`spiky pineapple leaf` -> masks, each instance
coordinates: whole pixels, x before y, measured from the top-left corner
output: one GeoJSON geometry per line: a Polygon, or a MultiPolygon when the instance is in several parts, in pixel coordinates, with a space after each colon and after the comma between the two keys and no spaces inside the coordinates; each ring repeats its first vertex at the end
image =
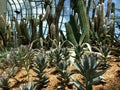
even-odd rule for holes
{"type": "Polygon", "coordinates": [[[73,82],[74,80],[74,85],[76,86],[78,90],[84,90],[84,89],[82,85],[76,78],[72,77],[73,82]]]}

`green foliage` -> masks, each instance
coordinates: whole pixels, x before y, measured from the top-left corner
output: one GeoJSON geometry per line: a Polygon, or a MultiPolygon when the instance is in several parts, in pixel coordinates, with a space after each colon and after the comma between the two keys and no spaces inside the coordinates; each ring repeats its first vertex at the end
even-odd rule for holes
{"type": "Polygon", "coordinates": [[[86,10],[87,10],[87,9],[84,3],[84,0],[73,0],[75,1],[71,0],[71,2],[73,5],[73,11],[74,9],[75,13],[78,13],[78,17],[80,21],[81,28],[82,32],[81,39],[80,37],[79,43],[83,42],[83,41],[88,43],[90,39],[90,33],[89,35],[90,29],[89,18],[88,18],[86,10]]]}
{"type": "Polygon", "coordinates": [[[103,56],[104,54],[104,57],[107,57],[109,55],[110,51],[110,47],[108,46],[103,46],[101,47],[100,48],[100,52],[103,56]]]}
{"type": "Polygon", "coordinates": [[[66,23],[65,25],[66,29],[67,41],[68,39],[71,43],[72,41],[72,44],[77,45],[77,41],[76,40],[71,26],[70,23],[66,23]]]}
{"type": "Polygon", "coordinates": [[[57,64],[61,61],[66,61],[69,65],[70,61],[69,63],[70,54],[68,49],[67,48],[63,48],[57,47],[54,51],[52,50],[50,51],[49,56],[49,64],[50,68],[52,66],[57,66],[57,64]]]}
{"type": "Polygon", "coordinates": [[[76,78],[72,77],[73,82],[74,80],[74,85],[76,86],[78,90],[84,90],[83,85],[82,86],[81,82],[79,82],[76,78]]]}
{"type": "Polygon", "coordinates": [[[98,70],[98,69],[100,62],[98,60],[96,55],[92,54],[88,55],[89,56],[86,55],[83,57],[79,59],[79,62],[75,62],[75,64],[74,65],[80,74],[83,75],[84,79],[85,79],[86,89],[87,90],[92,90],[92,84],[95,82],[94,79],[100,76],[106,72],[106,70],[98,70]]]}
{"type": "Polygon", "coordinates": [[[29,69],[32,67],[34,55],[34,51],[31,50],[31,48],[30,50],[28,46],[20,46],[22,47],[11,49],[11,50],[4,53],[1,58],[2,58],[2,62],[4,66],[3,66],[5,70],[7,67],[11,68],[7,71],[6,72],[7,76],[9,77],[13,77],[18,70],[23,67],[24,67],[27,72],[28,80],[29,82],[29,69]]]}
{"type": "Polygon", "coordinates": [[[55,62],[56,64],[60,62],[62,59],[62,49],[58,47],[59,48],[56,48],[54,52],[55,54],[55,62]]]}
{"type": "Polygon", "coordinates": [[[49,58],[48,63],[49,63],[49,67],[55,66],[55,55],[54,51],[51,50],[49,54],[49,58]]]}
{"type": "Polygon", "coordinates": [[[75,55],[76,53],[75,59],[78,60],[80,59],[83,54],[84,53],[83,48],[82,46],[76,46],[75,49],[75,55]]]}
{"type": "Polygon", "coordinates": [[[15,77],[14,77],[19,70],[20,70],[19,67],[12,66],[14,67],[10,67],[7,71],[6,69],[2,75],[8,77],[9,78],[13,78],[16,80],[18,79],[15,79],[15,77]]]}
{"type": "Polygon", "coordinates": [[[28,82],[30,83],[22,84],[21,84],[19,88],[21,89],[19,90],[36,90],[36,88],[32,82],[28,82]]]}
{"type": "Polygon", "coordinates": [[[4,62],[7,64],[5,65],[12,66],[25,67],[30,67],[32,65],[32,61],[34,54],[35,53],[31,51],[33,50],[30,50],[28,46],[20,46],[22,47],[12,49],[4,54],[3,56],[4,56],[3,60],[4,59],[3,63],[4,62]]]}
{"type": "Polygon", "coordinates": [[[33,70],[36,74],[34,77],[37,79],[33,81],[37,84],[37,88],[42,88],[47,87],[47,82],[48,84],[49,80],[47,76],[44,74],[46,73],[45,70],[47,66],[47,61],[45,59],[45,54],[44,53],[40,53],[37,57],[37,58],[35,62],[35,66],[34,64],[35,69],[34,67],[33,70]]]}
{"type": "Polygon", "coordinates": [[[72,83],[70,81],[70,77],[73,73],[72,72],[67,70],[67,69],[69,65],[70,64],[68,64],[64,61],[60,61],[57,66],[56,70],[58,71],[59,75],[60,76],[56,78],[60,81],[60,85],[56,88],[60,89],[65,90],[65,87],[68,86],[72,85],[72,83]]]}
{"type": "Polygon", "coordinates": [[[85,42],[89,42],[90,38],[89,37],[89,26],[88,22],[87,24],[88,20],[86,17],[88,16],[82,15],[85,16],[84,20],[79,17],[78,19],[78,15],[79,14],[81,13],[75,13],[77,14],[75,16],[71,15],[70,16],[70,21],[69,22],[65,24],[66,28],[67,41],[68,39],[72,44],[76,45],[80,45],[85,42]],[[79,20],[82,22],[80,23],[78,23],[78,20],[79,20]],[[80,24],[83,23],[85,23],[83,26],[80,24]],[[87,28],[85,28],[86,26],[87,28]],[[87,26],[88,24],[88,27],[87,26]],[[85,31],[86,30],[88,31],[85,31]]]}
{"type": "Polygon", "coordinates": [[[9,79],[10,78],[5,77],[1,77],[0,80],[0,88],[2,88],[4,90],[10,90],[9,79]]]}
{"type": "Polygon", "coordinates": [[[115,42],[115,46],[120,46],[120,33],[119,33],[117,34],[116,34],[114,38],[115,42]]]}
{"type": "Polygon", "coordinates": [[[86,55],[92,52],[91,47],[91,45],[87,43],[83,43],[82,45],[75,46],[74,48],[75,54],[74,59],[75,57],[76,62],[79,61],[80,58],[84,55],[86,55]]]}
{"type": "MultiPolygon", "coordinates": [[[[19,31],[20,35],[20,36],[18,37],[23,36],[21,37],[22,43],[19,44],[21,45],[22,44],[26,45],[30,43],[30,38],[28,30],[26,20],[25,22],[25,18],[22,18],[20,23],[20,27],[21,33],[19,31]]],[[[32,25],[31,24],[31,26],[32,26],[32,25]]]]}
{"type": "Polygon", "coordinates": [[[108,55],[110,54],[110,47],[105,45],[105,46],[100,47],[99,53],[100,52],[102,54],[101,59],[102,60],[104,65],[106,66],[107,62],[108,55]]]}
{"type": "Polygon", "coordinates": [[[78,17],[77,13],[75,16],[71,15],[70,16],[70,21],[69,22],[72,28],[73,33],[76,40],[79,45],[80,35],[80,26],[78,22],[78,18],[77,15],[78,17]]]}
{"type": "Polygon", "coordinates": [[[70,53],[68,49],[69,48],[63,48],[62,51],[63,59],[64,61],[68,61],[70,57],[70,53]]]}

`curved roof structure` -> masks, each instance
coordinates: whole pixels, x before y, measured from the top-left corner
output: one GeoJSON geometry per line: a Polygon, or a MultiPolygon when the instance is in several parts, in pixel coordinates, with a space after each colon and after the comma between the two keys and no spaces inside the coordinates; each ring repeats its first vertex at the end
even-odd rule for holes
{"type": "MultiPolygon", "coordinates": [[[[45,3],[43,2],[48,1],[53,1],[51,0],[7,0],[7,11],[6,15],[7,21],[11,22],[11,20],[13,16],[17,18],[18,20],[18,21],[23,17],[27,19],[31,17],[36,17],[34,18],[38,19],[40,14],[43,14],[44,16],[45,12],[44,5],[45,3]]],[[[60,28],[64,28],[64,24],[62,24],[69,20],[69,16],[71,12],[69,0],[66,0],[65,3],[66,4],[64,8],[61,13],[60,20],[59,19],[60,25],[59,23],[60,28]]],[[[55,4],[56,6],[59,0],[54,0],[56,1],[55,4]]],[[[45,22],[44,26],[47,27],[47,25],[45,21],[44,24],[45,22]]]]}
{"type": "MultiPolygon", "coordinates": [[[[43,2],[48,1],[46,2],[51,1],[53,0],[8,0],[7,1],[7,7],[6,20],[10,22],[8,23],[12,23],[11,20],[14,15],[18,20],[18,21],[23,17],[27,19],[29,19],[31,17],[36,17],[34,18],[38,19],[40,14],[44,14],[43,15],[45,14],[44,4],[46,4],[43,2]]],[[[60,23],[59,25],[60,29],[64,29],[65,28],[64,23],[69,21],[69,16],[72,12],[72,10],[70,8],[70,0],[65,0],[65,4],[63,10],[62,10],[59,22],[60,23]]],[[[47,24],[46,22],[42,22],[44,23],[44,28],[47,28],[47,24]]],[[[59,0],[54,0],[55,2],[55,4],[56,6],[59,0]]],[[[116,0],[113,2],[117,3],[118,1],[116,0]]],[[[115,5],[118,7],[118,4],[115,5]]]]}
{"type": "Polygon", "coordinates": [[[9,13],[7,14],[10,16],[14,16],[18,18],[23,17],[33,16],[37,17],[38,11],[40,14],[40,10],[43,10],[43,5],[42,1],[39,0],[39,1],[34,0],[36,1],[24,0],[7,0],[8,4],[7,2],[7,9],[9,13]]]}

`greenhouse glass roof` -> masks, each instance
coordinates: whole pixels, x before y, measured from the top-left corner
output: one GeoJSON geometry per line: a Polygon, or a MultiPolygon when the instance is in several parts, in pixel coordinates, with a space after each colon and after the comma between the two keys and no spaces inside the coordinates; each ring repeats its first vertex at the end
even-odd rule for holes
{"type": "MultiPolygon", "coordinates": [[[[7,0],[7,12],[6,16],[7,20],[8,21],[12,23],[11,20],[13,17],[13,16],[17,18],[19,22],[22,17],[28,19],[31,17],[33,17],[37,19],[39,19],[39,15],[41,14],[44,15],[45,13],[45,7],[44,9],[45,1],[47,2],[52,0],[7,0]]],[[[59,26],[61,30],[61,28],[64,29],[65,25],[64,27],[64,23],[69,21],[69,17],[72,12],[72,10],[70,8],[70,4],[69,0],[65,0],[65,4],[64,2],[65,5],[61,13],[61,15],[59,21],[59,26]]],[[[45,24],[43,24],[45,29],[46,27],[47,29],[47,23],[46,21],[42,22],[45,24]]],[[[59,0],[55,0],[55,5],[57,5],[59,0]]],[[[55,6],[54,7],[55,9],[55,6]]]]}
{"type": "MultiPolygon", "coordinates": [[[[28,19],[32,17],[37,18],[35,19],[39,19],[39,15],[41,14],[44,15],[45,13],[45,2],[48,2],[55,1],[54,4],[55,4],[53,8],[56,8],[56,4],[57,5],[59,0],[7,0],[7,7],[6,20],[11,23],[11,27],[13,24],[13,22],[11,21],[13,17],[16,17],[19,23],[19,21],[20,21],[22,17],[28,19]]],[[[65,26],[64,23],[69,21],[69,18],[70,14],[73,14],[72,9],[70,7],[70,0],[65,0],[64,7],[61,12],[61,15],[59,21],[59,28],[65,30],[65,26]]],[[[43,23],[43,28],[46,29],[48,28],[47,22],[45,20],[43,23]]],[[[113,0],[114,3],[119,3],[119,1],[117,0],[113,0]]],[[[119,8],[119,6],[120,5],[116,4],[116,7],[119,8]]],[[[117,15],[114,16],[117,16],[118,14],[119,12],[115,12],[116,15],[117,13],[117,15]]],[[[107,3],[106,3],[105,4],[105,8],[107,5],[107,3]]],[[[108,0],[105,0],[105,2],[107,1],[108,0]]]]}

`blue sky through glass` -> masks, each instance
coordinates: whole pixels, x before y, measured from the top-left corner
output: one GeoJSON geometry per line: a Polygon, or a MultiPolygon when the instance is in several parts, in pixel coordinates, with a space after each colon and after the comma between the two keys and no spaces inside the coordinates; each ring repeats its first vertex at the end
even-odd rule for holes
{"type": "MultiPolygon", "coordinates": [[[[70,0],[65,0],[64,6],[65,6],[61,13],[60,20],[59,19],[60,24],[59,22],[59,28],[64,31],[65,31],[65,27],[64,23],[65,23],[69,21],[69,17],[71,13],[72,15],[72,10],[70,8],[70,0]]],[[[33,12],[33,16],[38,18],[39,15],[36,16],[36,12],[37,14],[43,14],[41,13],[45,14],[45,10],[44,9],[42,13],[41,7],[42,9],[42,6],[40,2],[36,2],[35,4],[35,2],[31,2],[32,7],[33,9],[32,14],[33,12]],[[37,12],[36,11],[37,8],[37,12]]],[[[18,10],[20,10],[19,4],[18,4],[17,0],[8,0],[13,4],[12,7],[15,11],[16,10],[15,6],[12,1],[14,1],[16,5],[18,10]]],[[[24,17],[26,13],[26,9],[24,8],[26,8],[22,0],[19,0],[19,1],[22,6],[22,8],[23,12],[22,10],[23,16],[24,17]]],[[[120,2],[120,0],[113,0],[111,1],[115,3],[115,7],[118,8],[120,8],[120,4],[119,6],[120,2]]],[[[27,8],[27,14],[29,17],[30,11],[30,7],[29,2],[27,8]]],[[[115,12],[115,16],[119,16],[120,18],[120,10],[116,10],[115,12]]],[[[105,9],[104,9],[106,13],[107,1],[109,0],[105,0],[105,5],[104,3],[105,9]]],[[[115,30],[116,30],[115,33],[119,33],[120,30],[116,27],[115,30]]],[[[44,28],[45,28],[47,23],[46,22],[45,20],[44,22],[44,28]]],[[[60,0],[56,0],[56,4],[58,4],[58,1],[60,0]]],[[[19,19],[22,17],[18,16],[18,20],[19,19]]],[[[90,17],[92,13],[90,11],[90,17]]],[[[27,2],[29,1],[26,0],[26,1],[27,2]]],[[[28,4],[26,3],[26,6],[28,4]]],[[[99,0],[95,0],[97,1],[99,0]]],[[[119,21],[120,23],[120,20],[119,21]]]]}

